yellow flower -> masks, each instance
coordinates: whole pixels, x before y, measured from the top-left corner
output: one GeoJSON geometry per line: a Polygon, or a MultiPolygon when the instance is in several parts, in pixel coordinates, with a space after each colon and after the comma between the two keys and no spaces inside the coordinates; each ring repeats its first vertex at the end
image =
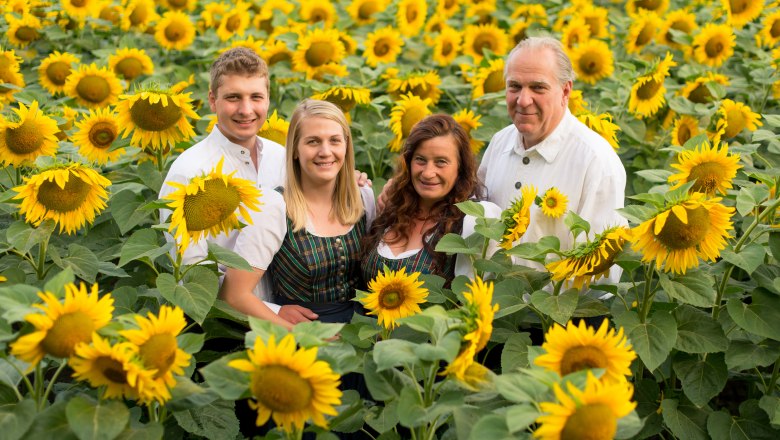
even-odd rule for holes
{"type": "Polygon", "coordinates": [[[423,281],[419,281],[419,271],[407,275],[403,266],[398,272],[385,268],[383,272],[378,272],[376,277],[368,283],[369,293],[359,295],[358,299],[365,306],[368,315],[377,315],[378,323],[391,330],[399,325],[396,320],[416,314],[421,312],[420,304],[426,301],[428,294],[428,289],[423,287],[423,281]]]}
{"type": "Polygon", "coordinates": [[[260,9],[253,19],[253,26],[260,30],[264,30],[270,37],[275,31],[272,21],[274,16],[279,15],[287,16],[297,7],[286,0],[266,0],[260,5],[260,9]]]}
{"type": "Polygon", "coordinates": [[[398,29],[403,36],[410,37],[418,35],[426,22],[427,6],[426,0],[399,0],[397,4],[396,21],[398,29]]]}
{"type": "Polygon", "coordinates": [[[470,147],[473,153],[477,155],[484,145],[484,141],[477,140],[472,137],[471,132],[483,125],[478,121],[481,119],[481,115],[477,115],[471,110],[467,109],[463,109],[452,115],[453,119],[460,125],[469,136],[470,147]]]}
{"type": "Polygon", "coordinates": [[[490,24],[485,24],[481,25],[471,25],[467,26],[464,32],[463,53],[472,56],[476,65],[483,60],[483,50],[488,50],[494,54],[500,56],[505,55],[508,51],[508,37],[505,31],[496,25],[490,24]]]}
{"type": "Polygon", "coordinates": [[[674,121],[672,132],[672,140],[671,141],[672,145],[682,146],[689,140],[701,132],[698,125],[698,119],[689,115],[682,115],[674,121]]]}
{"type": "MultiPolygon", "coordinates": [[[[13,50],[5,50],[0,49],[0,84],[7,84],[16,86],[24,89],[25,85],[24,77],[20,72],[20,58],[16,56],[13,50]]],[[[13,100],[13,95],[18,89],[0,86],[0,109],[5,102],[9,102],[13,100]]]]}
{"type": "Polygon", "coordinates": [[[553,218],[558,218],[565,214],[568,202],[568,197],[562,193],[555,187],[550,187],[543,195],[541,199],[541,210],[544,215],[553,218]]]}
{"type": "Polygon", "coordinates": [[[514,200],[508,209],[503,211],[501,217],[505,227],[503,237],[500,246],[505,249],[509,250],[514,246],[515,242],[523,236],[527,229],[530,222],[530,210],[531,206],[534,202],[537,192],[536,187],[529,185],[524,185],[521,190],[521,197],[514,200]]]}
{"type": "Polygon", "coordinates": [[[299,72],[305,73],[307,78],[314,78],[323,74],[325,69],[330,65],[337,64],[345,57],[346,53],[343,43],[339,40],[339,32],[335,29],[324,29],[316,28],[309,31],[303,36],[299,40],[297,49],[293,55],[292,61],[293,69],[299,72]]]}
{"type": "Polygon", "coordinates": [[[745,128],[753,132],[759,127],[763,125],[760,120],[761,116],[753,111],[745,104],[728,99],[722,101],[718,112],[726,122],[726,126],[724,136],[729,139],[734,137],[741,133],[745,128]]]}
{"type": "Polygon", "coordinates": [[[165,49],[174,50],[183,50],[188,48],[193,42],[195,38],[196,30],[189,16],[183,12],[179,11],[169,11],[164,13],[162,19],[156,24],[154,36],[156,41],[165,49]]]}
{"type": "Polygon", "coordinates": [[[32,14],[23,14],[21,18],[17,18],[12,14],[6,14],[5,17],[8,27],[6,31],[6,36],[11,44],[20,47],[24,47],[28,45],[32,42],[41,38],[41,35],[38,31],[44,28],[39,18],[32,14]]]}
{"type": "Polygon", "coordinates": [[[537,23],[546,27],[548,24],[548,20],[546,8],[541,4],[520,4],[515,6],[510,18],[513,20],[518,20],[526,21],[530,23],[537,23]]]}
{"type": "Polygon", "coordinates": [[[32,305],[45,313],[30,313],[24,319],[35,327],[35,331],[20,337],[17,341],[11,343],[11,354],[24,361],[30,363],[29,370],[39,363],[44,356],[48,355],[57,358],[66,358],[72,355],[77,345],[90,342],[93,333],[101,329],[111,321],[114,308],[113,299],[109,293],[99,298],[97,284],[92,285],[89,294],[84,283],[77,286],[73,283],[65,285],[65,296],[62,302],[50,292],[39,292],[38,295],[45,303],[32,305]]]}
{"type": "Polygon", "coordinates": [[[310,98],[320,100],[325,100],[337,105],[349,118],[349,112],[357,105],[367,105],[371,101],[369,89],[362,87],[342,85],[335,85],[320,93],[315,94],[310,98]]]}
{"type": "Polygon", "coordinates": [[[365,47],[363,55],[367,64],[372,67],[376,67],[381,63],[394,63],[401,52],[404,42],[399,32],[390,26],[386,26],[368,34],[364,43],[365,47]]]}
{"type": "Polygon", "coordinates": [[[285,146],[290,123],[282,118],[278,117],[276,109],[266,120],[257,134],[259,136],[273,141],[281,145],[285,146]]]}
{"type": "Polygon", "coordinates": [[[726,247],[726,239],[730,237],[728,231],[733,228],[730,219],[734,212],[734,208],[729,208],[719,203],[721,198],[706,199],[706,195],[702,193],[690,193],[687,197],[668,206],[632,230],[633,249],[642,253],[642,262],[655,261],[657,270],[663,266],[665,272],[683,273],[699,265],[698,258],[714,262],[720,255],[720,251],[726,247]]]}
{"type": "Polygon", "coordinates": [[[580,17],[582,17],[589,28],[591,38],[609,38],[609,22],[608,18],[609,10],[604,7],[595,6],[591,4],[586,4],[580,12],[580,17]]]}
{"type": "Polygon", "coordinates": [[[217,28],[216,33],[221,41],[226,41],[236,35],[243,36],[250,23],[250,15],[249,11],[251,4],[241,1],[237,1],[231,5],[230,10],[223,15],[217,28]]]}
{"type": "Polygon", "coordinates": [[[452,17],[460,10],[461,4],[461,0],[437,0],[436,13],[440,13],[447,17],[452,17]]]}
{"type": "Polygon", "coordinates": [[[424,72],[415,72],[399,77],[389,78],[387,91],[393,99],[398,100],[402,96],[408,94],[414,95],[424,100],[429,100],[431,105],[435,105],[438,102],[442,92],[438,87],[442,81],[440,76],[434,71],[428,71],[424,72]]]}
{"type": "Polygon", "coordinates": [[[607,44],[602,41],[592,39],[582,43],[571,51],[571,59],[573,66],[578,78],[587,83],[594,84],[600,80],[611,76],[614,70],[614,62],[612,52],[607,44]]]}
{"type": "Polygon", "coordinates": [[[233,177],[234,171],[226,175],[222,173],[223,157],[215,168],[205,176],[192,178],[187,185],[176,182],[167,183],[177,189],[168,196],[169,206],[173,211],[170,221],[169,232],[175,231],[174,236],[179,243],[179,252],[183,254],[191,241],[195,242],[207,236],[215,236],[222,232],[226,233],[239,227],[239,214],[242,221],[252,225],[252,219],[247,209],[259,211],[261,192],[253,183],[245,179],[233,177]]]}
{"type": "Polygon", "coordinates": [[[59,3],[66,14],[78,21],[83,21],[88,17],[97,17],[100,11],[100,2],[96,0],[61,0],[59,3]]]}
{"type": "Polygon", "coordinates": [[[292,62],[292,52],[283,41],[277,40],[266,41],[261,52],[258,53],[267,63],[269,67],[274,65],[279,62],[286,61],[290,63],[292,62]]]}
{"type": "Polygon", "coordinates": [[[695,14],[684,9],[678,9],[667,14],[655,38],[659,44],[663,44],[673,48],[684,49],[683,45],[673,40],[672,30],[679,31],[691,35],[698,27],[695,14]]]}
{"type": "Polygon", "coordinates": [[[718,84],[724,86],[729,86],[729,78],[724,75],[711,72],[707,72],[707,75],[699,77],[692,81],[687,82],[685,86],[677,93],[686,98],[692,102],[700,104],[704,104],[712,102],[715,98],[710,91],[710,85],[718,84]]]}
{"type": "Polygon", "coordinates": [[[727,13],[729,23],[736,28],[741,28],[754,20],[760,16],[764,7],[764,0],[722,0],[723,6],[727,13]]]}
{"type": "Polygon", "coordinates": [[[58,146],[56,135],[59,131],[56,120],[44,115],[39,109],[37,101],[33,101],[29,108],[19,102],[19,109],[12,109],[19,121],[6,120],[0,116],[0,163],[17,166],[33,161],[39,156],[55,156],[58,146]]]}
{"type": "Polygon", "coordinates": [[[79,58],[75,55],[66,52],[62,53],[55,51],[44,59],[38,69],[40,84],[53,95],[64,92],[64,86],[67,78],[72,72],[72,65],[80,62],[79,58]]]}
{"type": "Polygon", "coordinates": [[[441,31],[433,40],[432,46],[433,54],[433,60],[440,66],[447,66],[451,64],[461,51],[461,33],[457,30],[446,25],[441,31]]]}
{"type": "Polygon", "coordinates": [[[108,62],[110,70],[130,82],[141,75],[151,75],[154,70],[153,62],[143,49],[129,48],[123,48],[117,50],[113,55],[109,56],[108,62]]]}
{"type": "Polygon", "coordinates": [[[763,46],[776,47],[780,41],[780,9],[768,14],[764,18],[762,27],[757,36],[763,46]]]}
{"type": "Polygon", "coordinates": [[[184,10],[191,11],[195,9],[198,3],[198,0],[160,0],[160,4],[166,9],[184,11],[184,10]]]}
{"type": "Polygon", "coordinates": [[[199,119],[198,115],[193,111],[189,93],[175,94],[170,91],[149,89],[137,91],[133,94],[122,95],[116,109],[118,116],[118,122],[123,132],[124,139],[132,132],[131,145],[159,149],[169,146],[173,146],[179,142],[188,140],[195,136],[192,126],[187,118],[199,119]]]}
{"type": "Polygon", "coordinates": [[[589,372],[584,390],[580,390],[570,383],[567,384],[568,395],[558,384],[554,384],[554,392],[559,403],[549,402],[541,402],[540,407],[545,414],[535,420],[541,426],[533,433],[534,437],[543,440],[577,440],[581,439],[598,440],[613,440],[617,431],[617,421],[632,412],[637,404],[631,401],[633,393],[633,386],[626,381],[606,384],[599,381],[589,372]]]}
{"type": "Polygon", "coordinates": [[[79,149],[79,153],[89,160],[102,165],[116,160],[125,153],[125,148],[120,148],[112,149],[111,147],[116,139],[118,138],[120,129],[117,120],[116,113],[111,109],[107,107],[96,111],[90,110],[90,114],[76,123],[78,130],[73,136],[73,142],[79,149]]]}
{"type": "Polygon", "coordinates": [[[568,106],[570,112],[576,116],[582,113],[587,112],[588,103],[584,99],[582,91],[573,89],[569,95],[568,106]]]}
{"type": "Polygon", "coordinates": [[[616,257],[623,249],[625,242],[631,240],[630,230],[622,227],[612,227],[599,234],[591,241],[577,244],[574,249],[563,252],[563,259],[545,264],[546,268],[552,275],[554,281],[568,280],[574,288],[580,289],[601,278],[608,275],[616,257]]]}
{"type": "Polygon", "coordinates": [[[330,28],[334,25],[338,18],[338,13],[333,3],[329,0],[302,0],[300,3],[300,8],[299,13],[302,21],[307,23],[310,25],[322,22],[325,28],[330,28]]]}
{"type": "Polygon", "coordinates": [[[728,189],[732,187],[731,181],[736,175],[738,169],[742,167],[739,163],[740,154],[730,155],[726,144],[722,144],[720,150],[706,142],[694,150],[683,151],[678,156],[678,163],[672,164],[671,167],[677,169],[679,173],[672,175],[668,179],[670,183],[678,182],[670,189],[674,189],[690,181],[697,181],[691,189],[692,192],[701,192],[711,196],[718,192],[725,195],[728,189]]]}
{"type": "Polygon", "coordinates": [[[89,65],[81,65],[77,71],[71,73],[67,78],[64,85],[64,92],[69,96],[73,98],[81,105],[90,108],[98,108],[114,104],[117,100],[119,95],[122,91],[122,85],[116,75],[105,67],[98,68],[94,63],[89,65]]]}
{"type": "MultiPolygon", "coordinates": [[[[122,15],[121,28],[124,32],[132,29],[145,32],[151,24],[159,19],[159,15],[155,11],[156,6],[154,0],[129,0],[122,15]]],[[[171,11],[177,13],[180,11],[171,11]]],[[[158,32],[159,30],[159,22],[158,24],[158,32]]]]}
{"type": "Polygon", "coordinates": [[[527,32],[531,28],[531,23],[523,20],[519,20],[514,22],[507,32],[509,41],[509,46],[513,47],[529,36],[527,32]]]}
{"type": "Polygon", "coordinates": [[[256,40],[253,36],[249,35],[246,39],[240,40],[233,40],[230,45],[219,50],[218,53],[221,54],[233,48],[240,47],[248,48],[253,51],[259,55],[266,49],[264,47],[265,43],[263,40],[259,39],[256,40]]]}
{"type": "Polygon", "coordinates": [[[731,27],[728,25],[709,23],[694,37],[692,45],[694,58],[699,63],[712,67],[719,67],[732,55],[736,44],[736,37],[731,27]]]}
{"type": "Polygon", "coordinates": [[[431,113],[429,107],[431,103],[429,99],[423,99],[412,94],[403,95],[396,103],[391,111],[390,127],[395,136],[390,145],[390,150],[394,152],[400,151],[404,140],[407,138],[412,129],[415,124],[431,113]]]}
{"type": "Polygon", "coordinates": [[[639,118],[646,118],[654,115],[662,108],[665,102],[665,96],[666,88],[664,85],[665,78],[669,76],[669,69],[676,65],[671,54],[667,52],[665,59],[662,61],[656,60],[656,65],[652,71],[644,75],[639,77],[632,87],[629,100],[629,110],[639,118]]]}
{"type": "Polygon", "coordinates": [[[374,23],[376,19],[375,15],[384,11],[387,7],[387,0],[353,0],[346,9],[346,10],[356,24],[361,25],[366,25],[374,23]]]}
{"type": "Polygon", "coordinates": [[[589,128],[597,133],[610,143],[613,148],[616,152],[619,148],[619,144],[617,138],[617,132],[620,131],[620,127],[616,124],[612,122],[612,117],[609,113],[595,114],[583,110],[577,117],[577,119],[584,123],[589,128]]]}
{"type": "Polygon", "coordinates": [[[505,90],[504,71],[505,63],[503,58],[498,58],[489,61],[488,65],[484,67],[479,67],[474,75],[470,80],[473,87],[472,94],[472,98],[476,99],[481,97],[488,93],[496,93],[505,90]]]}
{"type": "Polygon", "coordinates": [[[660,16],[668,9],[670,1],[668,0],[628,0],[626,4],[626,10],[629,15],[641,15],[650,12],[655,13],[660,16]]]}
{"type": "Polygon", "coordinates": [[[570,50],[576,47],[580,44],[591,39],[590,28],[585,21],[583,17],[575,17],[566,25],[562,31],[561,42],[565,48],[570,50]]]}
{"type": "Polygon", "coordinates": [[[338,388],[340,381],[339,375],[333,372],[329,364],[321,360],[316,360],[317,348],[301,349],[296,350],[295,340],[292,334],[286,334],[277,345],[274,335],[270,336],[267,344],[259,338],[255,338],[254,349],[247,350],[249,360],[241,359],[230,361],[228,366],[251,374],[250,389],[256,401],[251,401],[250,406],[259,412],[255,423],[259,426],[264,424],[272,417],[275,423],[286,432],[301,431],[308,420],[312,420],[315,425],[326,428],[328,423],[323,415],[338,415],[335,407],[341,404],[342,393],[338,388]]]}
{"type": "Polygon", "coordinates": [[[634,17],[628,31],[626,38],[626,51],[630,54],[638,54],[641,50],[652,42],[663,24],[662,20],[655,13],[649,12],[634,17]]]}

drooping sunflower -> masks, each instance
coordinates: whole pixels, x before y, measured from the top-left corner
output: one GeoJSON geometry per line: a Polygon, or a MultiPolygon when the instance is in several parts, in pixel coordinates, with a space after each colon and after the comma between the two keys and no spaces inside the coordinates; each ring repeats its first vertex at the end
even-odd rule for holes
{"type": "Polygon", "coordinates": [[[757,38],[759,39],[762,46],[777,47],[780,42],[780,9],[768,14],[764,17],[763,24],[757,38]]]}
{"type": "Polygon", "coordinates": [[[733,228],[730,219],[735,210],[720,204],[720,198],[707,199],[705,193],[690,193],[680,200],[668,203],[666,207],[652,217],[632,230],[633,249],[641,253],[643,262],[655,261],[657,270],[664,266],[664,271],[684,274],[687,270],[699,266],[698,257],[708,261],[715,261],[726,246],[726,239],[730,236],[728,231],[733,228]]]}
{"type": "Polygon", "coordinates": [[[562,30],[561,41],[564,47],[570,50],[578,46],[582,43],[591,39],[590,28],[585,21],[583,17],[577,17],[573,18],[562,30]]]}
{"type": "Polygon", "coordinates": [[[266,120],[257,134],[259,136],[273,141],[281,145],[285,145],[290,123],[277,115],[277,111],[275,109],[272,114],[266,120]]]}
{"type": "Polygon", "coordinates": [[[473,131],[483,125],[479,120],[481,119],[481,115],[476,115],[471,109],[462,109],[452,115],[453,119],[460,125],[469,136],[469,141],[472,152],[477,155],[484,145],[484,141],[477,140],[471,136],[472,129],[473,131]]]}
{"type": "Polygon", "coordinates": [[[96,111],[90,110],[90,114],[76,123],[77,131],[73,136],[73,142],[79,149],[79,154],[90,160],[102,165],[116,160],[125,153],[125,148],[110,149],[114,142],[119,136],[120,128],[117,122],[116,113],[110,108],[106,107],[96,111]]]}
{"type": "Polygon", "coordinates": [[[723,24],[708,23],[702,29],[694,38],[692,44],[694,59],[700,63],[712,67],[719,67],[733,54],[736,43],[736,37],[731,26],[723,24]]]}
{"type": "Polygon", "coordinates": [[[568,440],[573,439],[610,440],[614,438],[617,431],[617,421],[632,412],[637,404],[631,401],[633,393],[633,386],[626,381],[606,384],[599,381],[589,372],[585,387],[582,391],[569,382],[567,386],[568,392],[564,392],[560,385],[554,383],[554,392],[559,403],[549,402],[541,402],[540,407],[545,414],[537,418],[538,429],[533,433],[533,437],[543,440],[568,440]]]}
{"type": "Polygon", "coordinates": [[[508,50],[508,37],[505,31],[497,25],[491,24],[485,24],[481,25],[471,25],[467,26],[464,32],[463,49],[463,53],[472,57],[477,65],[484,58],[483,50],[488,50],[494,54],[500,56],[505,55],[508,50]]]}
{"type": "Polygon", "coordinates": [[[563,259],[545,264],[547,269],[551,274],[554,281],[568,280],[574,288],[580,289],[584,286],[587,287],[590,283],[608,275],[616,257],[623,249],[625,243],[631,239],[630,230],[623,227],[612,227],[596,235],[593,240],[577,244],[573,249],[563,252],[563,259]]]}
{"type": "Polygon", "coordinates": [[[69,362],[75,379],[89,382],[92,387],[104,389],[102,398],[133,399],[138,399],[139,395],[146,391],[149,386],[151,371],[145,370],[134,359],[138,348],[128,342],[121,342],[111,345],[109,341],[94,333],[91,344],[79,344],[69,362]]]}
{"type": "Polygon", "coordinates": [[[328,101],[336,105],[348,116],[350,111],[357,105],[365,105],[369,104],[371,100],[370,95],[370,90],[364,87],[344,85],[335,85],[312,96],[311,99],[322,100],[328,101]]]}
{"type": "Polygon", "coordinates": [[[764,7],[764,0],[722,0],[723,7],[727,13],[728,21],[733,27],[740,28],[751,22],[760,16],[764,7]]]}
{"type": "Polygon", "coordinates": [[[99,68],[93,63],[89,65],[81,65],[77,71],[71,73],[67,78],[64,85],[64,93],[73,98],[81,105],[90,108],[98,108],[114,104],[122,91],[122,86],[119,79],[113,72],[104,67],[99,68]]]}
{"type": "Polygon", "coordinates": [[[568,103],[568,107],[571,113],[576,116],[582,113],[587,112],[588,103],[584,100],[583,94],[581,90],[576,90],[572,89],[569,96],[568,103]]]}
{"type": "Polygon", "coordinates": [[[39,156],[54,156],[58,147],[58,143],[56,135],[59,131],[57,123],[54,119],[44,115],[39,109],[37,101],[33,101],[28,109],[21,101],[18,108],[12,109],[16,116],[17,121],[10,120],[0,117],[0,163],[17,166],[27,162],[33,161],[39,156]]]}
{"type": "Polygon", "coordinates": [[[666,56],[663,61],[656,60],[656,65],[651,72],[639,77],[632,87],[629,100],[629,110],[639,118],[646,118],[654,115],[662,108],[665,102],[665,96],[666,88],[664,84],[665,78],[669,76],[669,69],[676,65],[671,54],[667,52],[666,56]]]}
{"type": "Polygon", "coordinates": [[[94,283],[88,293],[85,283],[81,283],[79,287],[72,283],[65,285],[65,296],[62,302],[51,292],[39,292],[38,296],[43,300],[43,304],[32,305],[45,313],[32,313],[25,316],[25,320],[35,327],[35,331],[22,336],[11,344],[11,354],[22,360],[31,364],[29,369],[33,368],[47,355],[57,358],[66,358],[72,355],[77,345],[90,342],[93,333],[101,329],[111,321],[114,308],[112,295],[106,294],[101,298],[98,293],[98,285],[94,283]]]}
{"type": "Polygon", "coordinates": [[[562,193],[555,187],[551,187],[542,195],[540,205],[542,213],[547,216],[553,218],[559,218],[566,213],[568,202],[568,197],[562,193]]]}
{"type": "Polygon", "coordinates": [[[483,96],[488,93],[496,93],[505,90],[504,71],[505,62],[503,58],[498,58],[489,61],[488,65],[484,67],[479,67],[474,75],[470,80],[473,87],[472,92],[472,98],[476,99],[483,96]]]}
{"type": "Polygon", "coordinates": [[[620,131],[620,127],[613,122],[613,118],[609,113],[595,114],[588,111],[584,111],[577,115],[577,119],[584,123],[589,128],[597,133],[610,143],[609,144],[617,151],[619,149],[619,145],[617,137],[617,132],[620,131]]]}
{"type": "Polygon", "coordinates": [[[32,14],[23,14],[20,19],[11,14],[6,14],[5,16],[8,27],[6,31],[6,37],[11,44],[18,47],[25,47],[34,41],[41,38],[41,34],[39,31],[44,27],[39,18],[32,14]]]}
{"type": "Polygon", "coordinates": [[[501,219],[504,224],[504,234],[500,246],[505,249],[509,250],[514,246],[515,242],[521,238],[525,233],[530,223],[530,210],[531,206],[534,202],[537,192],[536,188],[531,185],[524,185],[521,190],[521,197],[515,199],[509,207],[502,212],[501,219]]]}
{"type": "Polygon", "coordinates": [[[302,20],[310,25],[319,23],[323,24],[325,28],[332,28],[338,18],[338,13],[334,4],[329,0],[301,0],[300,5],[299,14],[302,20]]]}
{"type": "MultiPolygon", "coordinates": [[[[122,15],[121,28],[124,32],[133,29],[144,33],[150,25],[158,20],[159,16],[156,12],[156,7],[155,0],[129,0],[126,5],[122,15]]],[[[172,12],[180,12],[178,11],[169,11],[172,12]]]]}
{"type": "Polygon", "coordinates": [[[97,17],[100,11],[101,2],[97,0],[61,0],[59,3],[62,8],[67,15],[79,21],[83,21],[89,17],[97,17]]]}
{"type": "Polygon", "coordinates": [[[724,137],[728,139],[732,138],[736,136],[746,129],[751,131],[755,131],[759,127],[763,125],[761,121],[761,115],[752,111],[749,106],[739,102],[736,102],[730,99],[726,99],[722,101],[718,112],[726,122],[724,137]]]}
{"type": "Polygon", "coordinates": [[[122,95],[116,109],[118,116],[118,122],[123,132],[124,139],[132,132],[131,145],[158,149],[174,145],[179,142],[188,140],[195,136],[193,128],[187,118],[199,119],[198,115],[192,109],[190,93],[173,93],[168,90],[153,89],[139,90],[132,94],[122,95]]]}
{"type": "Polygon", "coordinates": [[[628,31],[625,45],[626,51],[630,54],[637,54],[641,52],[643,48],[651,44],[664,22],[655,13],[649,12],[634,17],[628,31]]]}
{"type": "Polygon", "coordinates": [[[381,63],[394,63],[401,52],[404,42],[399,32],[390,26],[386,26],[368,34],[364,43],[365,47],[363,55],[367,64],[372,67],[376,67],[381,63]]]}
{"type": "Polygon", "coordinates": [[[667,14],[655,38],[659,44],[663,44],[673,48],[682,49],[684,46],[673,39],[672,29],[690,35],[698,28],[695,14],[684,9],[678,9],[667,14]]]}
{"type": "Polygon", "coordinates": [[[340,383],[340,376],[332,371],[331,365],[322,360],[316,360],[317,348],[297,349],[293,334],[287,334],[277,344],[274,335],[269,336],[268,343],[264,343],[260,337],[256,338],[253,349],[247,350],[249,360],[241,359],[230,361],[228,366],[251,374],[250,387],[254,401],[250,401],[250,406],[259,412],[255,423],[260,427],[271,418],[285,432],[301,431],[308,420],[321,427],[326,428],[328,424],[325,415],[338,415],[335,407],[341,404],[342,391],[337,388],[340,383]]]}
{"type": "Polygon", "coordinates": [[[26,178],[23,184],[12,189],[18,193],[13,199],[22,200],[19,209],[20,214],[25,215],[25,222],[38,226],[43,220],[52,219],[59,225],[59,231],[73,234],[87,223],[92,224],[97,214],[106,208],[107,193],[106,189],[112,182],[94,170],[78,163],[72,163],[65,165],[57,165],[26,178]]]}
{"type": "Polygon", "coordinates": [[[7,102],[13,101],[13,96],[19,89],[1,86],[7,84],[21,88],[25,87],[24,77],[20,72],[20,66],[21,58],[17,56],[13,50],[2,50],[0,47],[0,109],[7,102]]]}
{"type": "Polygon", "coordinates": [[[307,78],[313,78],[322,74],[322,69],[329,65],[337,64],[345,57],[346,53],[343,43],[340,41],[338,29],[328,29],[314,28],[309,31],[299,39],[298,46],[293,55],[292,61],[293,69],[299,72],[305,73],[307,78]]]}
{"type": "Polygon", "coordinates": [[[694,149],[681,152],[677,158],[677,163],[672,164],[671,167],[677,169],[679,173],[669,176],[668,181],[675,185],[670,188],[674,189],[690,181],[696,182],[691,188],[691,192],[700,192],[712,196],[717,192],[725,196],[727,190],[733,186],[731,182],[736,175],[738,169],[742,167],[739,163],[740,154],[729,154],[728,148],[725,143],[721,144],[720,148],[716,145],[711,146],[707,141],[694,149]]]}
{"type": "Polygon", "coordinates": [[[668,0],[628,0],[626,3],[626,11],[631,15],[639,15],[650,12],[658,15],[662,15],[668,9],[670,1],[668,0]]]}
{"type": "Polygon", "coordinates": [[[432,59],[440,66],[449,66],[459,54],[461,49],[461,33],[452,27],[446,26],[441,31],[433,40],[432,47],[433,52],[432,59]]]}
{"type": "Polygon", "coordinates": [[[390,330],[399,325],[395,320],[416,314],[421,312],[420,304],[425,302],[429,292],[427,288],[423,287],[424,282],[419,280],[419,271],[406,275],[406,268],[402,267],[399,271],[394,271],[387,268],[377,274],[375,278],[368,283],[369,292],[361,294],[357,297],[367,310],[367,315],[376,315],[378,319],[378,324],[390,330]]]}
{"type": "Polygon", "coordinates": [[[614,61],[612,52],[608,44],[600,40],[590,39],[571,50],[571,59],[573,66],[578,78],[587,83],[594,84],[600,80],[611,76],[614,70],[614,61]]]}
{"type": "Polygon", "coordinates": [[[118,75],[128,81],[132,81],[136,78],[142,75],[151,75],[154,70],[154,65],[151,59],[143,49],[131,48],[123,48],[118,50],[108,58],[109,69],[118,75]]]}
{"type": "Polygon", "coordinates": [[[672,145],[682,146],[689,140],[700,133],[701,131],[698,124],[698,119],[689,115],[682,115],[674,121],[671,138],[672,145]]]}
{"type": "Polygon", "coordinates": [[[164,13],[162,19],[156,24],[154,36],[156,41],[165,49],[174,50],[183,50],[189,47],[195,39],[196,29],[189,16],[185,13],[181,11],[169,11],[164,13]]]}
{"type": "Polygon", "coordinates": [[[262,203],[260,199],[262,192],[249,180],[233,177],[235,171],[229,174],[222,174],[223,157],[209,174],[192,178],[187,185],[171,181],[167,183],[177,189],[168,196],[169,206],[173,211],[170,221],[169,232],[173,233],[179,244],[179,252],[183,255],[191,241],[195,242],[207,236],[215,236],[222,232],[226,233],[239,227],[239,215],[244,223],[253,224],[248,210],[259,211],[262,203]]]}
{"type": "Polygon", "coordinates": [[[730,82],[728,76],[721,74],[717,74],[709,71],[706,76],[702,76],[698,77],[692,81],[687,82],[686,85],[681,88],[678,94],[686,98],[692,102],[700,104],[706,104],[712,102],[715,98],[710,90],[711,85],[715,85],[728,86],[730,82]]]}
{"type": "Polygon", "coordinates": [[[38,69],[40,84],[53,95],[64,92],[64,87],[66,80],[72,71],[72,65],[80,62],[80,60],[76,55],[66,52],[62,53],[55,51],[44,59],[38,69]]]}
{"type": "Polygon", "coordinates": [[[409,37],[413,37],[419,34],[426,22],[427,10],[427,4],[425,0],[398,0],[397,5],[396,20],[397,28],[403,36],[409,37]]]}
{"type": "Polygon", "coordinates": [[[376,21],[375,15],[384,11],[387,7],[387,0],[353,0],[346,9],[346,10],[355,23],[359,25],[367,25],[376,21]]]}
{"type": "Polygon", "coordinates": [[[408,136],[415,124],[431,113],[430,107],[431,103],[429,99],[423,99],[412,94],[403,95],[396,103],[391,111],[390,127],[395,136],[390,145],[390,150],[394,152],[400,151],[403,142],[408,136]]]}
{"type": "Polygon", "coordinates": [[[534,364],[558,373],[562,377],[575,372],[588,369],[600,368],[605,370],[600,382],[607,383],[619,383],[625,381],[625,376],[631,376],[630,365],[636,356],[621,327],[618,331],[609,328],[609,321],[605,317],[598,330],[591,326],[587,326],[584,320],[580,320],[577,327],[570,321],[565,328],[557,323],[547,332],[542,348],[546,353],[535,359],[534,364]]]}
{"type": "Polygon", "coordinates": [[[430,104],[434,105],[438,102],[442,92],[438,87],[442,81],[440,76],[434,71],[430,70],[422,72],[412,72],[408,74],[392,78],[388,80],[387,92],[396,100],[402,96],[408,94],[412,94],[422,99],[426,99],[430,100],[430,104]]]}

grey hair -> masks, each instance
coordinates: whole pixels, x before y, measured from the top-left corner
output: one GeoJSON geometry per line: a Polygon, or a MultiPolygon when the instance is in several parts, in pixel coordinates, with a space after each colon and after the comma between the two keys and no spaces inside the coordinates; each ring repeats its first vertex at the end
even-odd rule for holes
{"type": "Polygon", "coordinates": [[[561,85],[574,80],[576,76],[571,61],[559,40],[550,36],[534,36],[522,40],[507,54],[504,70],[504,76],[506,77],[510,60],[519,51],[526,49],[532,50],[545,49],[552,51],[556,58],[557,70],[557,78],[561,85]]]}

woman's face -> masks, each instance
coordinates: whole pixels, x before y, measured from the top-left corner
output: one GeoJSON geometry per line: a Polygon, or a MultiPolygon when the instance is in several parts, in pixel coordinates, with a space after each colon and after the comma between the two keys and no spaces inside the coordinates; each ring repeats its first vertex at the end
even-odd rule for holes
{"type": "Polygon", "coordinates": [[[319,117],[308,117],[302,121],[300,139],[297,145],[297,160],[300,164],[302,185],[320,185],[335,182],[344,162],[347,149],[347,142],[340,124],[332,120],[319,117]]]}
{"type": "Polygon", "coordinates": [[[429,139],[421,143],[412,156],[411,163],[411,180],[415,190],[420,198],[422,207],[430,207],[447,196],[453,188],[457,180],[459,168],[458,150],[455,138],[450,134],[429,139]]]}

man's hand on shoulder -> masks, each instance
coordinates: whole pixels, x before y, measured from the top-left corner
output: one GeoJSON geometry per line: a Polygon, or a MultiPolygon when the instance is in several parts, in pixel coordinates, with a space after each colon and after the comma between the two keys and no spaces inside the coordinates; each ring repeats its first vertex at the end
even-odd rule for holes
{"type": "Polygon", "coordinates": [[[372,187],[372,181],[368,178],[367,174],[358,170],[355,170],[355,178],[358,186],[361,187],[372,187]]]}
{"type": "Polygon", "coordinates": [[[282,318],[293,324],[293,325],[302,322],[309,322],[318,318],[318,315],[307,308],[297,305],[283,305],[277,314],[282,318]]]}

